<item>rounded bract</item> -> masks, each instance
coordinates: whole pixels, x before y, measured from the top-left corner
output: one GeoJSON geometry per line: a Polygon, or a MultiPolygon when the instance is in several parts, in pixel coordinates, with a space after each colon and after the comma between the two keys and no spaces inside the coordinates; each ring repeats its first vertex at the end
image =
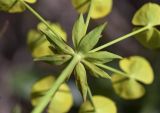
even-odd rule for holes
{"type": "MultiPolygon", "coordinates": [[[[64,113],[68,112],[73,104],[73,99],[70,89],[67,84],[62,84],[59,89],[56,93],[54,97],[51,100],[49,104],[48,111],[48,113],[64,113]]],[[[55,78],[52,76],[50,75],[40,80],[33,85],[31,95],[31,101],[33,106],[34,106],[38,105],[39,101],[40,103],[43,96],[51,87],[54,83],[55,82],[55,78]]]]}
{"type": "MultiPolygon", "coordinates": [[[[115,103],[111,100],[110,99],[103,96],[93,96],[93,101],[95,105],[96,109],[96,112],[94,113],[117,113],[117,111],[115,103]]],[[[79,113],[89,113],[94,112],[93,109],[93,108],[90,102],[88,101],[87,101],[83,103],[80,108],[79,113]]]]}
{"type": "MultiPolygon", "coordinates": [[[[11,13],[18,13],[22,12],[26,9],[25,5],[20,1],[22,0],[0,0],[0,9],[1,11],[5,11],[11,13]]],[[[24,0],[24,2],[33,3],[37,2],[35,1],[37,0],[24,0]]]]}
{"type": "MultiPolygon", "coordinates": [[[[91,18],[96,19],[101,18],[106,16],[111,12],[112,6],[112,0],[93,0],[93,9],[91,13],[91,18]]],[[[79,13],[83,13],[87,12],[88,8],[89,10],[90,0],[72,0],[72,3],[74,7],[79,13]]]]}

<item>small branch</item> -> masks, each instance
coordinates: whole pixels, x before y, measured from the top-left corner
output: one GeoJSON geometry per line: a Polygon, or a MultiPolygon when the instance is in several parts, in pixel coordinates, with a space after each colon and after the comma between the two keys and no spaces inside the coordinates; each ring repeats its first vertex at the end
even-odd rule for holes
{"type": "Polygon", "coordinates": [[[95,52],[110,46],[117,43],[118,42],[119,42],[130,37],[135,35],[148,29],[152,27],[153,26],[149,25],[144,27],[143,27],[137,30],[125,35],[114,40],[110,42],[96,48],[90,51],[91,52],[95,52]]]}
{"type": "Polygon", "coordinates": [[[96,112],[96,106],[95,106],[92,96],[93,98],[91,91],[89,87],[88,88],[88,92],[89,102],[90,100],[92,107],[93,105],[93,112],[96,112]]]}
{"type": "Polygon", "coordinates": [[[53,85],[49,91],[44,96],[39,104],[35,107],[31,113],[42,113],[46,106],[47,106],[51,99],[55,94],[60,86],[64,83],[67,78],[72,72],[75,66],[79,60],[79,57],[75,56],[74,56],[72,60],[69,64],[62,72],[59,76],[58,78],[53,85]]]}
{"type": "Polygon", "coordinates": [[[125,73],[121,71],[108,66],[103,64],[97,64],[96,62],[96,65],[102,68],[110,71],[121,75],[126,76],[126,74],[125,73]]]}

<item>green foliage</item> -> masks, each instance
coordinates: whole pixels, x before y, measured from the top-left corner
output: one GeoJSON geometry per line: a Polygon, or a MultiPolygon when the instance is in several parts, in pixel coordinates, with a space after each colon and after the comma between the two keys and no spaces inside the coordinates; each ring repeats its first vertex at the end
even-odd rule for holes
{"type": "MultiPolygon", "coordinates": [[[[111,12],[112,6],[112,0],[93,0],[93,9],[91,13],[91,17],[94,19],[96,19],[101,18],[106,16],[111,12]]],[[[90,1],[92,0],[72,0],[72,3],[74,7],[79,13],[83,13],[87,12],[87,11],[89,7],[90,1]]]]}
{"type": "Polygon", "coordinates": [[[93,96],[93,101],[95,105],[96,109],[96,112],[92,111],[94,110],[90,102],[88,101],[84,102],[81,106],[79,112],[80,113],[117,113],[117,111],[115,103],[111,100],[105,97],[97,95],[98,96],[93,96]]]}
{"type": "Polygon", "coordinates": [[[110,52],[104,51],[100,51],[96,52],[92,52],[85,55],[85,59],[93,63],[103,63],[101,64],[105,63],[110,62],[115,59],[121,59],[122,57],[118,55],[114,54],[110,52]]]}
{"type": "MultiPolygon", "coordinates": [[[[62,84],[59,89],[56,93],[54,97],[51,99],[48,109],[47,108],[48,113],[64,113],[68,112],[71,107],[73,103],[73,99],[70,89],[67,84],[62,84]],[[66,100],[67,98],[67,102],[66,100]]],[[[34,106],[38,105],[39,102],[41,102],[41,99],[46,92],[51,88],[52,84],[54,84],[55,80],[55,79],[52,75],[50,75],[43,78],[35,83],[32,88],[31,99],[32,97],[31,101],[32,99],[32,105],[34,106]]]]}
{"type": "Polygon", "coordinates": [[[89,52],[92,48],[93,49],[94,46],[98,43],[99,39],[101,36],[101,34],[103,30],[106,25],[107,24],[102,24],[104,25],[101,25],[97,27],[90,32],[82,38],[79,44],[78,49],[80,52],[85,53],[89,52]]]}
{"type": "Polygon", "coordinates": [[[112,6],[112,0],[72,0],[72,3],[76,10],[81,13],[78,19],[75,23],[73,27],[72,34],[72,38],[74,49],[69,46],[66,41],[67,39],[67,35],[60,26],[60,25],[45,21],[41,16],[28,5],[24,2],[33,3],[37,1],[36,0],[0,0],[0,10],[5,11],[12,13],[21,12],[28,8],[38,19],[42,21],[37,27],[38,30],[33,29],[29,32],[27,42],[32,52],[32,55],[35,61],[42,61],[51,64],[57,65],[68,64],[56,80],[53,76],[48,76],[37,82],[33,85],[31,97],[32,104],[35,108],[32,113],[41,113],[49,102],[48,110],[47,108],[48,113],[64,113],[68,112],[71,107],[73,103],[72,95],[70,89],[64,82],[71,76],[72,72],[74,72],[76,83],[82,95],[84,102],[81,107],[79,113],[87,113],[91,112],[102,113],[116,113],[117,111],[114,102],[107,98],[100,96],[93,96],[93,98],[88,86],[87,77],[87,69],[94,77],[111,79],[116,93],[121,97],[125,99],[137,99],[141,97],[145,94],[145,89],[142,83],[148,85],[152,83],[154,78],[153,71],[150,65],[146,59],[142,57],[138,56],[132,56],[129,58],[123,58],[120,56],[110,52],[104,51],[99,51],[107,47],[123,40],[134,35],[138,39],[140,43],[146,47],[151,49],[155,49],[160,48],[160,35],[159,30],[154,27],[160,25],[160,6],[154,3],[148,3],[143,6],[137,11],[132,20],[133,25],[135,25],[134,31],[124,36],[118,38],[97,48],[94,48],[97,44],[99,40],[102,36],[102,32],[106,25],[106,23],[95,28],[88,33],[87,32],[90,17],[94,19],[101,18],[109,14],[111,10],[112,6]],[[116,59],[121,59],[119,64],[122,71],[116,69],[106,65],[108,63],[116,59]],[[86,21],[84,20],[83,13],[89,11],[86,21]],[[105,70],[113,71],[113,75],[111,78],[105,70]]]}
{"type": "Polygon", "coordinates": [[[86,66],[91,72],[92,75],[99,78],[99,77],[103,78],[107,78],[110,79],[110,76],[103,70],[96,66],[96,65],[84,60],[83,61],[83,62],[86,66]]]}
{"type": "Polygon", "coordinates": [[[112,78],[113,86],[117,94],[123,98],[128,99],[135,99],[139,98],[144,95],[145,91],[145,90],[141,84],[138,82],[140,82],[144,84],[150,84],[152,83],[154,78],[153,73],[153,71],[150,65],[146,59],[142,57],[138,56],[133,56],[131,57],[122,59],[119,64],[121,69],[125,72],[125,77],[124,75],[116,74],[118,73],[113,74],[112,78]]]}
{"type": "MultiPolygon", "coordinates": [[[[39,30],[38,30],[33,29],[29,31],[27,40],[27,44],[28,44],[30,49],[32,53],[33,58],[38,58],[40,57],[53,55],[57,53],[57,52],[52,45],[52,48],[50,43],[46,38],[46,36],[42,34],[39,30]]],[[[62,38],[63,36],[63,40],[66,40],[67,39],[67,35],[66,34],[59,24],[55,24],[55,23],[48,22],[52,29],[55,30],[56,30],[57,34],[59,34],[62,38]]],[[[43,24],[45,23],[40,23],[37,25],[37,29],[41,29],[44,28],[46,30],[50,30],[43,24]]]]}
{"type": "MultiPolygon", "coordinates": [[[[140,43],[145,47],[151,49],[156,49],[160,48],[160,33],[159,33],[160,31],[156,28],[154,26],[160,25],[160,5],[153,3],[147,3],[141,7],[135,14],[132,20],[132,23],[137,26],[137,25],[140,26],[145,26],[149,25],[150,27],[151,28],[147,30],[142,32],[143,33],[136,34],[136,36],[135,36],[140,43]]],[[[136,27],[134,30],[140,29],[142,27],[136,27]]]]}
{"type": "MultiPolygon", "coordinates": [[[[20,1],[22,0],[1,0],[0,3],[0,11],[5,11],[11,13],[16,13],[23,12],[26,8],[22,2],[20,1]]],[[[36,2],[36,0],[24,0],[24,2],[26,2],[31,3],[31,4],[36,2]]]]}
{"type": "Polygon", "coordinates": [[[81,14],[77,21],[75,23],[73,27],[72,34],[72,40],[75,48],[77,49],[77,48],[79,44],[79,43],[85,34],[86,25],[85,24],[84,19],[82,14],[81,14]]]}
{"type": "Polygon", "coordinates": [[[41,30],[46,37],[48,41],[52,44],[53,48],[54,46],[56,50],[62,53],[67,54],[73,54],[74,53],[73,49],[69,46],[61,39],[55,35],[51,32],[45,29],[41,29],[41,30]]]}
{"type": "Polygon", "coordinates": [[[75,72],[74,72],[76,79],[76,81],[77,85],[81,92],[83,97],[83,100],[86,101],[88,89],[88,84],[87,80],[86,71],[84,65],[82,63],[78,63],[75,68],[75,72]]]}
{"type": "Polygon", "coordinates": [[[47,63],[57,65],[61,65],[65,63],[66,62],[71,59],[71,56],[69,55],[53,54],[55,55],[50,55],[36,58],[35,57],[34,61],[43,61],[47,63]]]}

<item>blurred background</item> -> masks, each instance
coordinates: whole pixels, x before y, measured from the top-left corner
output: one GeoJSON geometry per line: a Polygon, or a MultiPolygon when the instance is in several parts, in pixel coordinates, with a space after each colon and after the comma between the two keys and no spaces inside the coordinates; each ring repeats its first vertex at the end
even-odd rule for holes
{"type": "MultiPolygon", "coordinates": [[[[30,101],[30,93],[32,84],[37,80],[43,76],[50,74],[57,75],[63,67],[52,66],[42,63],[34,63],[30,52],[26,43],[27,34],[30,28],[35,28],[39,21],[28,11],[18,14],[11,14],[0,12],[0,113],[15,113],[13,109],[22,109],[22,113],[29,113],[32,108],[30,101]]],[[[118,113],[160,113],[160,89],[159,91],[160,83],[160,51],[151,51],[141,46],[133,37],[110,47],[106,50],[113,52],[122,56],[127,57],[133,55],[138,55],[143,56],[149,60],[154,70],[155,75],[155,79],[153,85],[146,86],[146,92],[145,96],[140,99],[129,101],[123,99],[116,95],[111,85],[110,81],[102,79],[97,79],[90,76],[89,83],[93,94],[100,94],[108,97],[115,101],[118,108],[118,113]]],[[[102,39],[99,44],[102,44],[125,34],[129,33],[132,29],[131,20],[135,11],[145,3],[148,2],[153,2],[160,3],[160,0],[114,0],[113,8],[111,14],[105,18],[97,20],[92,20],[89,28],[91,29],[97,25],[103,23],[107,21],[108,25],[105,30],[104,35],[102,39]]],[[[71,44],[71,35],[72,27],[78,15],[74,8],[72,6],[70,0],[38,0],[38,2],[31,6],[35,9],[44,17],[48,20],[53,22],[57,22],[61,24],[68,35],[68,40],[71,44]]],[[[72,90],[74,98],[74,105],[69,113],[77,113],[80,105],[82,101],[80,94],[76,88],[73,77],[68,83],[72,90]]],[[[111,66],[112,65],[116,67],[118,62],[112,62],[111,66]]]]}

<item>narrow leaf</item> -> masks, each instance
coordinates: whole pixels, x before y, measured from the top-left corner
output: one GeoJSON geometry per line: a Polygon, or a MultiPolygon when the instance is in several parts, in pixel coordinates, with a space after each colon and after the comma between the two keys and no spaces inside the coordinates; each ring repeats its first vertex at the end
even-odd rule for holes
{"type": "Polygon", "coordinates": [[[59,65],[63,64],[72,58],[71,57],[70,55],[62,55],[54,54],[56,55],[51,55],[40,57],[33,60],[36,61],[41,61],[51,64],[59,65]]]}
{"type": "Polygon", "coordinates": [[[111,77],[104,71],[95,65],[87,61],[83,60],[83,62],[86,66],[91,72],[93,75],[93,76],[98,77],[110,79],[111,77]]]}
{"type": "Polygon", "coordinates": [[[77,48],[80,41],[85,34],[85,24],[84,19],[82,14],[81,14],[77,21],[75,23],[73,27],[72,34],[72,40],[75,48],[77,48]]]}
{"type": "Polygon", "coordinates": [[[84,53],[85,53],[91,50],[91,48],[92,50],[94,46],[98,43],[99,39],[101,36],[101,34],[106,25],[106,23],[104,24],[99,26],[94,29],[85,36],[84,36],[80,42],[79,47],[78,45],[78,50],[84,53]]]}
{"type": "Polygon", "coordinates": [[[122,57],[113,53],[105,51],[100,51],[98,52],[88,53],[85,57],[85,59],[91,62],[96,63],[106,63],[112,61],[114,59],[121,59],[122,57]]]}
{"type": "MultiPolygon", "coordinates": [[[[49,21],[47,21],[48,25],[50,25],[51,29],[57,34],[59,39],[61,39],[65,41],[67,41],[67,34],[66,33],[60,24],[56,23],[53,23],[49,21]]],[[[53,32],[42,22],[40,22],[37,27],[37,29],[41,30],[42,29],[53,32]]]]}
{"type": "Polygon", "coordinates": [[[74,52],[72,48],[68,46],[65,42],[57,37],[49,31],[42,29],[41,30],[46,36],[47,40],[61,51],[68,54],[73,54],[74,52]]]}
{"type": "Polygon", "coordinates": [[[87,79],[86,72],[85,68],[82,63],[78,63],[76,66],[75,70],[75,74],[77,86],[78,86],[82,94],[84,102],[85,101],[86,101],[87,94],[88,88],[87,79]]]}

